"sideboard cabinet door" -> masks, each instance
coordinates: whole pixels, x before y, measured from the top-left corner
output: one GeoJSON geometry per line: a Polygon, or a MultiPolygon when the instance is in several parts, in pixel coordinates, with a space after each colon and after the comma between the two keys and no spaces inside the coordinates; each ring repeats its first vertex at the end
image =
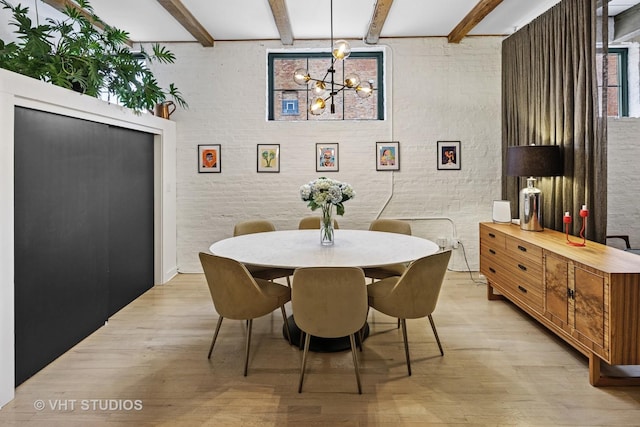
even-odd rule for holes
{"type": "Polygon", "coordinates": [[[604,295],[604,280],[603,276],[579,267],[575,267],[575,280],[574,284],[575,306],[575,327],[576,331],[600,347],[604,347],[604,332],[605,328],[604,319],[605,306],[604,295]]]}
{"type": "Polygon", "coordinates": [[[560,321],[563,328],[569,323],[568,313],[569,278],[569,266],[568,262],[560,258],[545,254],[544,263],[546,295],[545,304],[545,314],[556,318],[556,320],[560,321]]]}
{"type": "Polygon", "coordinates": [[[562,257],[546,252],[544,257],[545,285],[545,316],[589,348],[604,357],[608,356],[608,351],[605,345],[605,279],[602,273],[581,265],[562,257]]]}

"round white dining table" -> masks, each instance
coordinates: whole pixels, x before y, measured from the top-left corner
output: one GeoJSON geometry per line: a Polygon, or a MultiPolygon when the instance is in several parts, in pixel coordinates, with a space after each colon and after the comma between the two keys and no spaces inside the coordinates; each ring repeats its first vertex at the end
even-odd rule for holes
{"type": "Polygon", "coordinates": [[[335,229],[334,244],[329,246],[320,245],[320,230],[288,230],[248,234],[225,239],[214,243],[210,247],[210,252],[215,255],[226,257],[247,264],[277,268],[322,267],[377,267],[390,264],[405,263],[436,253],[439,249],[438,245],[430,240],[403,234],[374,231],[341,229],[335,229]]]}
{"type": "MultiPolygon", "coordinates": [[[[255,233],[228,238],[214,243],[209,247],[211,254],[233,259],[241,263],[267,267],[292,269],[304,267],[359,267],[363,268],[410,262],[435,253],[439,250],[439,246],[430,240],[408,235],[375,231],[336,229],[334,233],[334,244],[329,246],[320,245],[320,230],[290,230],[255,233]]],[[[329,352],[348,350],[350,346],[348,337],[340,338],[329,338],[311,337],[310,351],[329,352]]],[[[288,320],[292,341],[301,343],[301,333],[295,322],[294,317],[290,316],[288,320]]],[[[361,335],[363,339],[369,334],[369,326],[365,324],[361,335]]]]}

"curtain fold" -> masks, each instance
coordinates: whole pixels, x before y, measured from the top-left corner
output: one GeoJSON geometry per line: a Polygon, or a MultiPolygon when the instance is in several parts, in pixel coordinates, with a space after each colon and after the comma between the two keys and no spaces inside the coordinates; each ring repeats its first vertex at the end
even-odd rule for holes
{"type": "Polygon", "coordinates": [[[563,156],[564,176],[540,178],[535,185],[543,191],[543,226],[563,232],[563,213],[569,211],[574,219],[570,232],[577,236],[582,225],[579,210],[586,204],[589,210],[586,233],[587,239],[604,242],[606,233],[606,128],[601,124],[607,121],[599,117],[598,90],[596,71],[596,0],[564,0],[502,42],[502,149],[503,160],[502,187],[503,199],[511,201],[513,217],[517,216],[519,192],[525,185],[523,178],[506,176],[506,147],[521,145],[559,145],[563,156]]]}

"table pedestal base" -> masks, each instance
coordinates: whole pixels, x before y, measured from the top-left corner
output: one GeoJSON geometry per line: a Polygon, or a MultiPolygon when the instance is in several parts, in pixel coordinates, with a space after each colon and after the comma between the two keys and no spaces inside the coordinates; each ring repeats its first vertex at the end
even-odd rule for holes
{"type": "MultiPolygon", "coordinates": [[[[337,338],[324,338],[312,336],[310,341],[309,350],[315,352],[337,352],[351,349],[349,336],[337,338]]],[[[293,315],[287,318],[290,334],[291,332],[291,344],[297,346],[302,350],[305,342],[301,340],[302,332],[295,322],[293,315]]],[[[369,336],[369,326],[366,322],[362,331],[362,339],[363,341],[369,336]]],[[[283,324],[283,335],[285,339],[287,338],[285,328],[283,324]]],[[[356,334],[356,342],[358,345],[359,336],[360,335],[356,334]]]]}

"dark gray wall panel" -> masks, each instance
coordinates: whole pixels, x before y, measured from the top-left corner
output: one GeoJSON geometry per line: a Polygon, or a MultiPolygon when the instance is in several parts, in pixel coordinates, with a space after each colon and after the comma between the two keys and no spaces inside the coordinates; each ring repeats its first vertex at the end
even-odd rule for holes
{"type": "Polygon", "coordinates": [[[112,315],[147,290],[153,286],[153,202],[153,135],[146,133],[115,127],[110,129],[109,157],[110,161],[109,178],[109,315],[112,315]]]}
{"type": "Polygon", "coordinates": [[[83,120],[22,108],[15,109],[15,315],[16,333],[16,385],[21,383],[101,326],[108,317],[153,285],[153,136],[83,120]]]}
{"type": "Polygon", "coordinates": [[[16,107],[15,124],[15,269],[16,381],[19,384],[102,325],[107,318],[106,302],[108,294],[106,273],[108,269],[107,232],[104,226],[107,221],[107,176],[104,172],[107,151],[103,138],[109,127],[94,123],[16,107]]]}

